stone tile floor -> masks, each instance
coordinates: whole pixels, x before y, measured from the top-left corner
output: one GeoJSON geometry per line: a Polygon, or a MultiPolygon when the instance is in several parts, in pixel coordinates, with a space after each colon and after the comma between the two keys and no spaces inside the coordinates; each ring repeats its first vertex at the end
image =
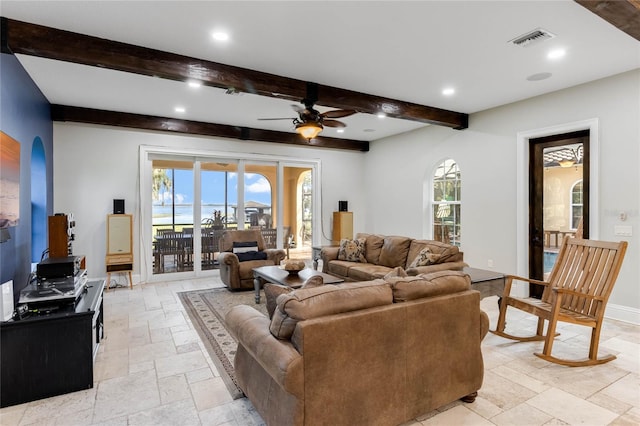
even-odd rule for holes
{"type": "MultiPolygon", "coordinates": [[[[222,286],[218,275],[209,278],[138,285],[132,290],[122,287],[105,293],[105,335],[94,366],[95,386],[91,389],[0,409],[0,425],[187,425],[238,426],[261,425],[263,421],[247,399],[232,400],[224,384],[177,297],[176,292],[222,286]]],[[[405,425],[640,425],[640,326],[607,320],[601,338],[601,353],[610,352],[619,356],[615,361],[595,367],[568,368],[543,361],[531,354],[542,349],[542,342],[514,343],[489,333],[483,342],[485,369],[484,383],[475,402],[469,405],[458,401],[424,415],[405,425]]],[[[564,324],[559,330],[561,334],[555,345],[559,355],[586,354],[589,340],[588,329],[564,324]]],[[[536,320],[522,313],[510,310],[509,329],[534,330],[536,320]]],[[[495,296],[481,300],[481,304],[495,326],[498,310],[495,296]]]]}

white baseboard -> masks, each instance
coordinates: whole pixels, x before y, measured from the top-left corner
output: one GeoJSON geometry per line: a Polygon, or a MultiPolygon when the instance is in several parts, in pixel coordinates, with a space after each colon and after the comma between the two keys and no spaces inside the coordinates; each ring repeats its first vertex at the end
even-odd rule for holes
{"type": "Polygon", "coordinates": [[[626,322],[631,323],[636,325],[640,325],[640,309],[619,305],[608,303],[606,309],[605,314],[605,318],[626,322]]]}

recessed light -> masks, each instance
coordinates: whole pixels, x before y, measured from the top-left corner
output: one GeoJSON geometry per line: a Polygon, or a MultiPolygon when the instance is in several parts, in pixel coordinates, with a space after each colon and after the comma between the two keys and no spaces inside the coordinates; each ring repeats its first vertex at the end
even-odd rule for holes
{"type": "Polygon", "coordinates": [[[386,114],[382,113],[378,113],[377,116],[378,118],[382,119],[386,117],[386,114]]]}
{"type": "Polygon", "coordinates": [[[336,130],[338,134],[339,133],[343,133],[346,131],[342,128],[336,130]]]}
{"type": "Polygon", "coordinates": [[[561,48],[558,49],[550,50],[546,57],[551,60],[559,59],[565,56],[566,54],[566,50],[561,48]]]}
{"type": "Polygon", "coordinates": [[[442,89],[442,94],[446,96],[450,96],[454,94],[455,94],[455,89],[450,87],[449,87],[442,89]]]}
{"type": "Polygon", "coordinates": [[[192,80],[188,82],[189,87],[194,88],[198,88],[202,86],[202,83],[198,81],[192,80]]]}
{"type": "Polygon", "coordinates": [[[223,31],[216,31],[212,33],[212,35],[213,39],[217,41],[228,41],[229,39],[229,34],[223,31]]]}
{"type": "Polygon", "coordinates": [[[539,81],[547,79],[551,77],[552,75],[551,73],[547,72],[541,72],[543,73],[538,73],[531,75],[526,78],[529,81],[539,81]]]}
{"type": "Polygon", "coordinates": [[[178,106],[174,108],[174,111],[178,113],[182,113],[186,112],[186,109],[185,108],[181,106],[178,106]]]}

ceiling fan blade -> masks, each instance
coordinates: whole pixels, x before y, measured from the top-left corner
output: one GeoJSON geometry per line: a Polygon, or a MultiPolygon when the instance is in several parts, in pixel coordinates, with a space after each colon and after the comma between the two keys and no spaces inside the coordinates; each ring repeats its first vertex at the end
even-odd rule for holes
{"type": "Polygon", "coordinates": [[[342,128],[346,127],[346,124],[340,121],[336,120],[328,119],[326,119],[322,121],[322,125],[324,126],[338,128],[342,128]]]}
{"type": "Polygon", "coordinates": [[[281,120],[294,120],[294,118],[288,117],[284,118],[259,118],[256,120],[264,121],[281,120]]]}
{"type": "Polygon", "coordinates": [[[354,110],[333,110],[320,114],[320,115],[327,118],[340,118],[349,116],[354,114],[358,112],[354,110]]]}

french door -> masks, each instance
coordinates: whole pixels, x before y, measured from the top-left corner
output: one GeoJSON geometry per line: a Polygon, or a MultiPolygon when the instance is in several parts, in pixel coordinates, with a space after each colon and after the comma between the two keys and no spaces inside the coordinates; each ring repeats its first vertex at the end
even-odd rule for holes
{"type": "MultiPolygon", "coordinates": [[[[529,277],[543,281],[555,262],[559,247],[564,237],[575,234],[578,227],[582,224],[582,238],[589,238],[590,174],[590,155],[589,130],[585,130],[562,134],[529,139],[529,277]]],[[[529,292],[531,297],[541,298],[544,286],[531,284],[529,292]]]]}
{"type": "Polygon", "coordinates": [[[316,225],[313,217],[320,217],[317,186],[319,181],[319,161],[292,161],[256,155],[245,158],[231,157],[226,152],[223,156],[201,152],[193,153],[158,152],[153,149],[141,146],[141,216],[142,274],[144,280],[175,279],[182,277],[208,275],[218,267],[219,242],[223,232],[236,229],[260,229],[267,247],[291,249],[292,256],[306,245],[311,246],[316,225]]]}

